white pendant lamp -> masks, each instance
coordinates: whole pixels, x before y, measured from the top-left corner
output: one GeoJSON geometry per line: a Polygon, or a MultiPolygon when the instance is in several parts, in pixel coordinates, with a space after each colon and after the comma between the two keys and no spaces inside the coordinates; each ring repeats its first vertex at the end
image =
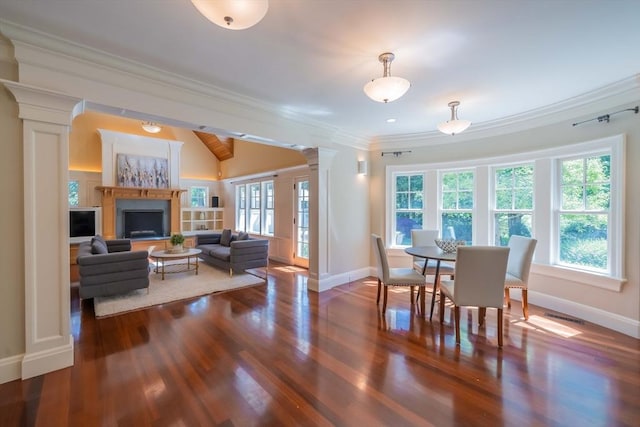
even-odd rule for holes
{"type": "Polygon", "coordinates": [[[190,0],[202,15],[203,15],[212,22],[224,28],[234,30],[242,30],[253,26],[260,22],[266,14],[268,7],[268,0],[190,0]]]}
{"type": "Polygon", "coordinates": [[[440,131],[445,134],[454,135],[462,132],[468,128],[471,124],[471,121],[467,120],[459,120],[457,116],[457,108],[461,103],[458,101],[451,101],[448,105],[451,109],[451,116],[450,120],[441,123],[437,126],[440,131]]]}
{"type": "Polygon", "coordinates": [[[384,71],[383,77],[377,78],[365,84],[364,89],[365,94],[375,101],[387,103],[398,99],[406,93],[410,86],[410,82],[404,78],[396,77],[392,77],[390,74],[390,65],[395,57],[393,53],[388,52],[379,55],[379,61],[383,63],[384,71]]]}

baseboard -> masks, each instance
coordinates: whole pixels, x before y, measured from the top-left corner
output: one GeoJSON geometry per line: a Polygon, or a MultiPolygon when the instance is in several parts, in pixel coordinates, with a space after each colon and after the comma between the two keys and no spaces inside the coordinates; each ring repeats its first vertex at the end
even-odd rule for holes
{"type": "Polygon", "coordinates": [[[70,334],[68,344],[45,350],[40,352],[25,354],[22,359],[22,379],[25,379],[40,375],[57,370],[72,366],[74,362],[74,353],[73,338],[70,334]]]}
{"type": "Polygon", "coordinates": [[[21,366],[24,354],[19,354],[21,355],[11,356],[0,360],[0,384],[3,384],[21,378],[21,366]]]}
{"type": "Polygon", "coordinates": [[[533,291],[530,289],[528,293],[528,303],[573,316],[578,318],[616,331],[635,338],[640,338],[640,321],[632,319],[613,313],[604,310],[533,291]]]}
{"type": "Polygon", "coordinates": [[[363,268],[322,278],[318,280],[317,287],[317,292],[322,292],[330,289],[336,286],[348,283],[355,280],[359,280],[363,278],[371,276],[371,269],[372,268],[368,267],[363,268]]]}

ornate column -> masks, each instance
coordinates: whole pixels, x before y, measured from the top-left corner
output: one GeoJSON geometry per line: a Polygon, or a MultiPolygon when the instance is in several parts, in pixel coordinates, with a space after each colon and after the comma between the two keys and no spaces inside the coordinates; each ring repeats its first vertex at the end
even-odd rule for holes
{"type": "Polygon", "coordinates": [[[25,379],[73,365],[73,339],[70,333],[68,182],[68,134],[72,119],[82,108],[81,99],[18,83],[2,81],[19,104],[19,117],[23,122],[24,185],[25,309],[25,353],[22,359],[21,378],[25,379]]]}
{"type": "Polygon", "coordinates": [[[330,276],[329,271],[329,252],[330,246],[329,235],[330,213],[330,178],[329,174],[332,160],[337,151],[324,148],[316,148],[312,149],[305,149],[303,153],[307,159],[310,169],[309,183],[310,187],[309,212],[309,277],[307,285],[307,289],[319,292],[325,290],[322,285],[322,280],[330,276]]]}

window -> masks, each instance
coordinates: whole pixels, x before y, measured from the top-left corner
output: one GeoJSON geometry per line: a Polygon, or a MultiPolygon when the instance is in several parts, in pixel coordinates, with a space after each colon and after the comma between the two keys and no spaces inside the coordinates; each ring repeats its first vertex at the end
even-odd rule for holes
{"type": "Polygon", "coordinates": [[[79,181],[75,180],[70,180],[68,183],[68,202],[70,207],[75,207],[79,206],[79,181]]]}
{"type": "Polygon", "coordinates": [[[190,199],[191,207],[208,207],[208,187],[192,186],[194,187],[190,187],[190,199]]]}
{"type": "Polygon", "coordinates": [[[394,190],[395,200],[395,216],[394,220],[395,228],[395,239],[394,243],[397,245],[411,245],[411,229],[423,229],[423,190],[424,174],[399,174],[395,176],[395,186],[394,190]]]}
{"type": "Polygon", "coordinates": [[[558,212],[558,242],[559,246],[558,257],[558,263],[566,265],[575,266],[602,271],[607,271],[609,267],[608,251],[609,229],[609,215],[611,191],[611,156],[607,154],[576,158],[559,160],[559,168],[560,175],[559,184],[560,206],[558,212]]]}
{"type": "Polygon", "coordinates": [[[540,150],[487,158],[478,158],[422,165],[389,165],[387,179],[388,202],[386,238],[390,247],[401,245],[393,241],[398,229],[396,225],[409,204],[396,203],[396,190],[399,195],[410,194],[408,181],[397,182],[401,176],[423,176],[424,205],[422,210],[413,211],[421,215],[423,229],[440,229],[444,238],[453,237],[480,245],[506,245],[511,234],[520,234],[538,239],[535,253],[533,270],[547,276],[619,292],[626,280],[624,268],[626,239],[624,199],[625,191],[625,139],[622,134],[592,141],[540,150]]]}
{"type": "Polygon", "coordinates": [[[533,212],[533,198],[534,168],[532,164],[519,166],[503,167],[495,169],[494,174],[494,244],[501,246],[506,246],[511,235],[532,236],[533,212]]]}
{"type": "Polygon", "coordinates": [[[463,240],[468,244],[472,244],[472,226],[474,202],[474,173],[471,171],[457,171],[455,172],[444,172],[441,176],[441,222],[442,226],[441,231],[443,238],[447,238],[463,240]]]}
{"type": "Polygon", "coordinates": [[[273,181],[267,181],[262,183],[263,204],[262,215],[263,220],[262,227],[262,233],[260,234],[274,236],[274,186],[273,181]]]}
{"type": "Polygon", "coordinates": [[[236,188],[236,230],[242,231],[246,231],[246,209],[247,205],[246,200],[246,185],[238,185],[236,188]]]}
{"type": "Polygon", "coordinates": [[[272,236],[274,234],[275,214],[275,194],[273,181],[264,181],[245,184],[240,184],[236,186],[236,229],[240,231],[244,231],[255,234],[268,235],[272,236]]]}

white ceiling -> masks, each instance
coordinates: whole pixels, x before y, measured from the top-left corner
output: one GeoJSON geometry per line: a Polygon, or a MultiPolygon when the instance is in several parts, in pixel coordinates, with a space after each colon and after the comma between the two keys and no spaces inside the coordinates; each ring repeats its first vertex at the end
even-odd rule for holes
{"type": "Polygon", "coordinates": [[[0,18],[123,57],[267,102],[280,111],[300,113],[356,136],[365,137],[413,134],[432,131],[449,116],[448,101],[460,100],[459,116],[478,125],[518,115],[575,97],[640,73],[640,0],[542,0],[536,1],[514,0],[271,0],[267,15],[257,26],[241,31],[224,30],[203,18],[189,0],[0,0],[0,18]],[[364,83],[383,74],[377,55],[388,50],[397,55],[390,72],[413,83],[405,96],[387,105],[371,101],[363,92],[364,83]],[[387,123],[386,118],[397,118],[396,123],[387,123]]]}

